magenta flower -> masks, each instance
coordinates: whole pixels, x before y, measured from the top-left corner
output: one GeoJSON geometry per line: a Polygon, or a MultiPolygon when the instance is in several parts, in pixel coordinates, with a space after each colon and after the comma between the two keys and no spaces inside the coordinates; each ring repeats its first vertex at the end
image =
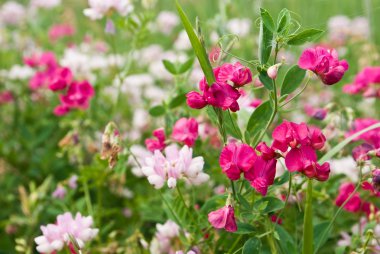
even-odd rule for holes
{"type": "Polygon", "coordinates": [[[248,171],[244,173],[245,178],[250,181],[252,187],[256,189],[261,195],[265,196],[267,193],[268,187],[274,183],[274,180],[276,172],[276,166],[277,160],[275,159],[270,159],[268,160],[264,159],[264,156],[258,156],[254,163],[253,167],[248,171]]]}
{"type": "Polygon", "coordinates": [[[146,147],[149,151],[154,152],[155,150],[159,150],[162,151],[165,147],[165,141],[166,137],[165,136],[165,132],[163,128],[160,128],[153,131],[153,135],[155,138],[150,139],[146,139],[145,142],[146,147]]]}
{"type": "Polygon", "coordinates": [[[198,92],[192,91],[186,94],[187,99],[187,103],[189,107],[196,109],[201,109],[207,105],[207,101],[204,99],[203,95],[199,94],[198,92]]]}
{"type": "Polygon", "coordinates": [[[235,64],[226,63],[221,66],[214,69],[214,73],[217,83],[222,84],[227,84],[231,85],[235,87],[241,87],[251,82],[252,82],[252,74],[249,68],[246,67],[242,65],[238,62],[234,63],[235,64]]]}
{"type": "Polygon", "coordinates": [[[237,225],[235,219],[234,212],[234,208],[230,205],[229,205],[214,211],[210,212],[208,215],[208,220],[213,227],[218,229],[222,229],[223,227],[226,231],[230,232],[234,232],[237,231],[237,225]]]}
{"type": "Polygon", "coordinates": [[[288,146],[292,148],[296,147],[300,144],[306,142],[308,137],[308,129],[305,123],[298,124],[286,121],[276,127],[272,133],[273,141],[272,147],[281,151],[285,153],[288,149],[288,146]]]}
{"type": "Polygon", "coordinates": [[[267,146],[265,142],[261,142],[256,146],[256,150],[260,152],[262,157],[266,160],[270,160],[276,157],[276,153],[275,152],[272,148],[267,146]]]}
{"type": "Polygon", "coordinates": [[[75,27],[72,26],[68,24],[58,24],[51,26],[48,33],[49,36],[49,40],[53,43],[62,38],[74,35],[75,31],[75,27]]]}
{"type": "Polygon", "coordinates": [[[347,70],[349,66],[346,60],[339,61],[338,54],[335,49],[329,49],[319,46],[315,47],[306,49],[302,54],[299,60],[298,64],[300,68],[309,70],[314,72],[321,79],[324,84],[329,85],[335,84],[341,80],[344,74],[347,70]]]}
{"type": "Polygon", "coordinates": [[[95,92],[91,84],[87,81],[78,82],[74,81],[69,87],[66,94],[60,96],[61,103],[66,106],[70,108],[87,109],[89,105],[89,102],[90,98],[94,96],[95,92]]]}
{"type": "Polygon", "coordinates": [[[257,157],[256,153],[253,148],[246,144],[229,143],[228,145],[224,147],[220,155],[219,162],[222,169],[223,173],[225,173],[229,179],[234,180],[239,180],[241,172],[246,172],[252,168],[255,161],[257,157]]]}
{"type": "MultiPolygon", "coordinates": [[[[340,186],[338,195],[334,203],[338,206],[342,206],[343,204],[354,191],[356,186],[352,183],[344,183],[340,186]]],[[[347,211],[352,212],[357,212],[360,210],[362,203],[359,193],[355,193],[349,201],[347,202],[343,208],[347,211]]]]}
{"type": "Polygon", "coordinates": [[[52,76],[49,82],[49,89],[53,91],[63,90],[64,89],[71,84],[72,80],[73,80],[73,76],[70,69],[66,68],[57,68],[54,74],[54,76],[52,76]]]}
{"type": "Polygon", "coordinates": [[[375,66],[377,67],[365,67],[362,71],[357,74],[355,78],[353,83],[345,85],[343,88],[343,92],[350,94],[360,94],[360,93],[365,97],[375,97],[380,98],[380,66],[375,66]]]}
{"type": "Polygon", "coordinates": [[[185,144],[190,147],[191,147],[195,144],[194,143],[198,136],[198,122],[193,118],[180,118],[175,124],[173,128],[172,137],[175,141],[184,143],[185,144]]]}
{"type": "Polygon", "coordinates": [[[327,114],[328,111],[326,109],[322,108],[317,108],[312,106],[308,104],[305,104],[304,109],[305,113],[309,116],[312,117],[317,120],[324,120],[326,118],[327,114]]]}
{"type": "Polygon", "coordinates": [[[5,104],[12,102],[14,98],[12,92],[10,91],[4,91],[0,92],[0,105],[5,104]]]}

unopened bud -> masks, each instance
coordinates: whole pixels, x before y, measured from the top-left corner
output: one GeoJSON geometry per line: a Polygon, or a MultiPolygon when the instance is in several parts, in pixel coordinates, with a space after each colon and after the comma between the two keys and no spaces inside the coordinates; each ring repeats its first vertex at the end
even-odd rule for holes
{"type": "Polygon", "coordinates": [[[276,64],[268,68],[267,72],[268,76],[272,79],[276,79],[277,78],[278,70],[281,65],[281,63],[277,64],[276,64]]]}

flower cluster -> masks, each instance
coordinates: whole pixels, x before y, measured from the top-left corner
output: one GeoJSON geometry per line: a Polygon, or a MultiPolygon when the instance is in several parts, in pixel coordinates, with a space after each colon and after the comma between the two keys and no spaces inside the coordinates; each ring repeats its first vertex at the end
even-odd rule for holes
{"type": "Polygon", "coordinates": [[[191,108],[200,109],[208,105],[210,105],[225,110],[229,109],[234,112],[239,111],[239,105],[237,101],[241,95],[238,89],[252,81],[252,74],[249,68],[245,67],[238,62],[233,64],[226,63],[221,66],[216,68],[213,70],[216,82],[211,85],[207,84],[205,77],[199,83],[200,93],[192,91],[187,94],[187,103],[191,108]]]}
{"type": "Polygon", "coordinates": [[[302,173],[309,178],[313,178],[321,181],[325,181],[328,179],[330,172],[330,166],[328,162],[326,162],[321,165],[317,162],[317,157],[316,150],[321,150],[324,146],[326,139],[325,137],[319,128],[312,126],[308,126],[304,123],[299,124],[285,121],[275,128],[272,134],[273,140],[272,148],[280,151],[284,153],[286,167],[291,172],[297,171],[302,173]]]}
{"type": "Polygon", "coordinates": [[[377,67],[365,67],[362,71],[357,74],[355,78],[353,83],[345,85],[343,88],[343,92],[350,94],[361,94],[365,97],[373,97],[380,98],[380,66],[375,66],[377,67]]]}
{"type": "Polygon", "coordinates": [[[74,218],[72,214],[68,212],[57,216],[56,224],[49,224],[45,226],[41,226],[42,235],[35,238],[35,241],[37,245],[37,250],[38,252],[47,254],[56,252],[61,250],[65,245],[70,246],[73,244],[70,239],[74,239],[81,249],[84,247],[85,242],[92,240],[98,233],[98,229],[92,227],[93,221],[92,216],[84,217],[78,212],[74,218]]]}
{"type": "MultiPolygon", "coordinates": [[[[356,161],[361,160],[368,160],[371,158],[371,154],[380,157],[380,127],[362,134],[352,141],[356,141],[361,140],[365,142],[353,149],[352,154],[356,161]]],[[[353,123],[350,130],[346,134],[346,138],[370,126],[375,124],[380,123],[378,120],[370,118],[356,118],[353,123]]]]}
{"type": "Polygon", "coordinates": [[[90,8],[88,8],[84,10],[84,14],[88,17],[93,20],[101,19],[111,11],[116,10],[121,16],[125,16],[133,10],[133,6],[130,2],[129,0],[106,0],[108,1],[100,0],[88,0],[88,1],[90,8]]]}
{"type": "Polygon", "coordinates": [[[165,155],[162,154],[160,150],[155,150],[153,156],[146,158],[145,162],[146,166],[142,167],[142,171],[152,185],[157,189],[162,188],[166,181],[169,188],[175,188],[178,179],[184,179],[188,184],[199,185],[205,182],[209,179],[209,175],[203,172],[204,161],[202,156],[193,158],[192,156],[193,150],[187,146],[185,146],[180,149],[174,144],[166,147],[164,151],[165,155]]]}
{"type": "MultiPolygon", "coordinates": [[[[174,125],[171,137],[175,141],[184,144],[189,147],[191,147],[194,145],[195,141],[198,137],[198,122],[193,118],[180,118],[174,125]]],[[[150,138],[145,140],[145,144],[148,150],[152,152],[156,150],[160,150],[161,151],[165,148],[166,144],[165,145],[166,137],[165,132],[163,128],[160,128],[153,131],[153,136],[156,138],[150,138]]]]}
{"type": "Polygon", "coordinates": [[[42,68],[42,70],[37,71],[31,79],[29,83],[31,89],[34,90],[47,87],[54,92],[61,91],[65,91],[65,93],[60,95],[60,103],[54,110],[54,115],[61,116],[67,114],[72,109],[87,109],[89,106],[89,100],[94,96],[95,92],[91,84],[87,81],[78,81],[74,80],[71,70],[69,68],[61,67],[57,62],[53,53],[49,52],[45,52],[40,55],[33,55],[32,57],[24,59],[25,64],[35,68],[42,68]]]}
{"type": "Polygon", "coordinates": [[[321,79],[324,84],[329,85],[335,84],[341,80],[344,74],[348,69],[348,64],[346,60],[339,60],[338,55],[335,49],[329,49],[319,46],[313,48],[309,48],[304,51],[303,52],[299,60],[298,64],[300,68],[309,70],[314,72],[321,79]]]}

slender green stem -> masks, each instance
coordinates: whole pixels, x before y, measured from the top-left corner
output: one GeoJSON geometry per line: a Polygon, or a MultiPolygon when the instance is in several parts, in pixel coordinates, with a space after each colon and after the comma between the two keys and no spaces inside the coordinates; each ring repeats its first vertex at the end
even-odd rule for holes
{"type": "Polygon", "coordinates": [[[241,239],[243,235],[238,235],[240,236],[236,238],[236,239],[229,250],[228,253],[232,253],[232,252],[241,239]]]}
{"type": "Polygon", "coordinates": [[[182,224],[180,220],[177,216],[175,212],[173,210],[169,203],[166,199],[164,195],[163,195],[161,191],[159,191],[160,195],[161,195],[162,199],[167,207],[168,207],[169,210],[172,214],[178,225],[182,226],[182,224]]]}
{"type": "Polygon", "coordinates": [[[271,253],[273,254],[277,254],[277,250],[274,238],[273,239],[274,228],[273,230],[271,223],[272,225],[272,223],[268,217],[266,220],[267,228],[269,228],[269,230],[270,230],[268,235],[267,236],[268,243],[271,250],[271,253]]]}
{"type": "Polygon", "coordinates": [[[85,197],[86,204],[88,212],[92,217],[93,215],[93,210],[91,201],[91,197],[90,196],[88,184],[86,179],[84,179],[82,180],[83,186],[85,197]]]}
{"type": "Polygon", "coordinates": [[[277,217],[275,224],[276,225],[277,225],[279,220],[285,209],[288,203],[289,198],[291,193],[292,180],[292,176],[290,171],[288,172],[289,174],[289,179],[288,190],[285,202],[284,207],[281,211],[277,217]]]}
{"type": "Polygon", "coordinates": [[[313,253],[313,227],[312,214],[313,210],[312,205],[312,189],[313,191],[312,183],[312,179],[308,179],[306,196],[306,200],[304,216],[303,235],[303,254],[309,254],[313,253]]]}
{"type": "Polygon", "coordinates": [[[233,194],[235,200],[238,200],[237,197],[234,183],[231,179],[230,181],[233,194]]]}
{"type": "Polygon", "coordinates": [[[282,108],[283,107],[295,99],[301,94],[303,93],[303,92],[307,87],[310,80],[310,78],[309,76],[305,84],[301,90],[290,99],[285,102],[278,107],[282,108]]]}
{"type": "Polygon", "coordinates": [[[362,183],[362,166],[360,166],[359,169],[359,179],[357,184],[354,190],[343,203],[338,209],[333,217],[330,222],[327,228],[324,230],[320,239],[317,243],[316,246],[314,253],[317,253],[318,249],[319,249],[322,242],[324,241],[331,229],[333,224],[338,216],[341,212],[346,204],[348,203],[358,190],[360,187],[362,183]]]}

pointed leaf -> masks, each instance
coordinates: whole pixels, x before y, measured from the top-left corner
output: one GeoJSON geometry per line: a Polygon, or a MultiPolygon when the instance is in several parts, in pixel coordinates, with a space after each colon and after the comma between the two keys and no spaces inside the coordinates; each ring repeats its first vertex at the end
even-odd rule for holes
{"type": "Polygon", "coordinates": [[[312,42],[316,40],[321,36],[324,31],[322,30],[311,28],[312,29],[307,29],[301,32],[290,37],[290,38],[287,42],[288,45],[301,45],[307,42],[312,42]]]}
{"type": "Polygon", "coordinates": [[[174,75],[178,74],[178,72],[175,65],[171,62],[167,60],[162,60],[164,66],[166,70],[170,72],[170,73],[174,75]]]}
{"type": "Polygon", "coordinates": [[[260,8],[261,16],[262,20],[264,24],[271,32],[275,32],[275,25],[273,19],[269,13],[266,9],[260,8]]]}
{"type": "Polygon", "coordinates": [[[250,143],[251,144],[255,146],[257,145],[259,136],[264,130],[266,126],[270,120],[273,110],[269,101],[265,101],[258,107],[255,110],[250,117],[247,127],[247,132],[249,132],[249,135],[252,139],[250,143]]]}
{"type": "Polygon", "coordinates": [[[306,70],[299,68],[298,65],[293,65],[287,72],[281,87],[281,95],[289,94],[296,90],[301,84],[305,76],[306,72],[306,70]]]}

